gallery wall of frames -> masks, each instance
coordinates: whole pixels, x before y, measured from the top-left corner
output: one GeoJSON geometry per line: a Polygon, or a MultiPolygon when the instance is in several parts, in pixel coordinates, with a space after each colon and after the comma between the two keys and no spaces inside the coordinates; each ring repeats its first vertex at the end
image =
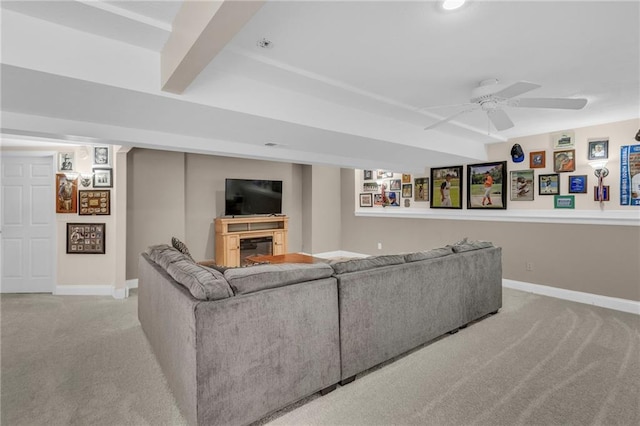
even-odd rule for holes
{"type": "Polygon", "coordinates": [[[581,210],[621,210],[640,205],[640,143],[634,139],[636,128],[626,136],[591,135],[583,129],[560,132],[513,140],[488,147],[488,157],[497,160],[474,164],[462,164],[428,169],[422,174],[411,174],[385,170],[356,170],[356,210],[379,209],[407,209],[417,211],[432,209],[455,209],[492,210],[521,209],[536,210],[576,209],[581,210]]]}
{"type": "Polygon", "coordinates": [[[106,248],[107,224],[104,218],[111,215],[112,191],[114,178],[113,169],[113,148],[109,145],[82,147],[78,149],[57,152],[57,169],[55,187],[56,213],[64,216],[66,224],[66,254],[106,254],[106,248]]]}

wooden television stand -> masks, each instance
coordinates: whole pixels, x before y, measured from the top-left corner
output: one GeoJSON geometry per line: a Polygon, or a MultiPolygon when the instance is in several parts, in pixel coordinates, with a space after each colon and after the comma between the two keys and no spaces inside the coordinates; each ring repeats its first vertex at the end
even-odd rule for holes
{"type": "MultiPolygon", "coordinates": [[[[217,265],[232,267],[241,266],[242,259],[241,252],[242,240],[259,241],[271,239],[271,253],[266,254],[278,255],[287,253],[288,229],[288,216],[257,216],[224,217],[215,219],[215,260],[217,265]]],[[[251,255],[256,253],[248,253],[251,255]]]]}

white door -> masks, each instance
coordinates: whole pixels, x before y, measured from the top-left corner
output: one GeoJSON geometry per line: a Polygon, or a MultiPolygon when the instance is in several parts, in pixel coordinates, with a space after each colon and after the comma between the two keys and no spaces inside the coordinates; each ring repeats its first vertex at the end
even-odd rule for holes
{"type": "Polygon", "coordinates": [[[11,156],[5,152],[2,159],[1,175],[2,179],[1,192],[1,275],[0,292],[5,293],[16,293],[53,292],[56,256],[55,245],[55,210],[53,156],[11,156]]]}

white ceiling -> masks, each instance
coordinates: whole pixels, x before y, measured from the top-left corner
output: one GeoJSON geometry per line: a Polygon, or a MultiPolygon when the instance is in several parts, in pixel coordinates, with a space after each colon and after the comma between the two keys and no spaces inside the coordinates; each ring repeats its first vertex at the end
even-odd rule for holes
{"type": "Polygon", "coordinates": [[[182,2],[173,1],[2,1],[2,89],[3,131],[107,139],[120,144],[344,166],[417,171],[432,166],[486,160],[485,144],[518,137],[640,117],[640,3],[635,1],[473,1],[456,12],[444,12],[436,1],[268,1],[180,96],[159,91],[159,56],[182,2]],[[432,106],[466,103],[478,82],[490,77],[507,84],[524,79],[542,85],[525,97],[586,97],[590,103],[581,111],[507,108],[515,127],[499,133],[489,126],[483,111],[475,111],[428,132],[422,128],[461,109],[432,106]],[[255,43],[264,37],[270,40],[273,46],[264,50],[255,43]],[[278,143],[277,148],[265,148],[267,142],[278,143]]]}

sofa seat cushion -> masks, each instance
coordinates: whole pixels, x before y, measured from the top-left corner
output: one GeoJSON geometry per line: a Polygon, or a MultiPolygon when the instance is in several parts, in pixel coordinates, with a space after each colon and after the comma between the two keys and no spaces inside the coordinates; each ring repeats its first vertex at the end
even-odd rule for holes
{"type": "Polygon", "coordinates": [[[464,240],[459,241],[452,245],[446,247],[451,247],[454,253],[458,253],[492,247],[494,247],[493,243],[486,241],[470,241],[466,238],[462,239],[464,240]]]}
{"type": "Polygon", "coordinates": [[[447,256],[453,254],[453,251],[451,247],[444,247],[423,251],[404,254],[404,256],[406,263],[437,258],[447,256]]]}
{"type": "Polygon", "coordinates": [[[211,268],[200,265],[189,260],[184,259],[170,263],[166,271],[173,279],[189,290],[193,297],[200,300],[217,300],[227,298],[233,296],[231,288],[221,273],[211,268]]]}
{"type": "Polygon", "coordinates": [[[356,272],[380,267],[405,263],[405,257],[402,255],[382,255],[380,256],[374,256],[344,261],[336,262],[330,264],[336,274],[340,274],[352,272],[356,272]]]}
{"type": "Polygon", "coordinates": [[[224,271],[224,277],[230,285],[236,295],[251,293],[266,289],[273,288],[314,280],[331,277],[333,273],[333,269],[328,264],[320,263],[315,264],[266,264],[243,268],[229,268],[224,271]]]}

